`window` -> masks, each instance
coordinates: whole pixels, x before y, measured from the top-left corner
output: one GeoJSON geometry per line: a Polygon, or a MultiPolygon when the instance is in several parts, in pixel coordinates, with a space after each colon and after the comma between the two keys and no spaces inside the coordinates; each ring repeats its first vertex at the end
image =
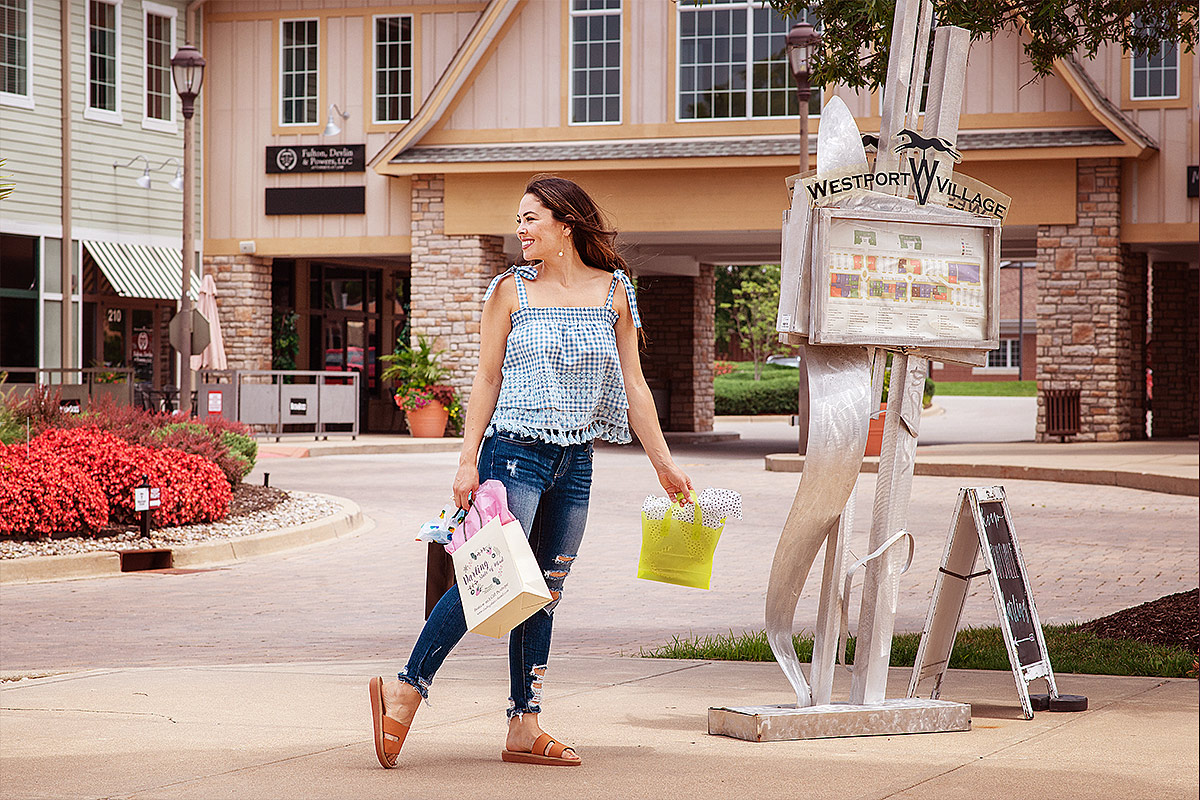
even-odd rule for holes
{"type": "Polygon", "coordinates": [[[989,351],[987,367],[992,368],[1018,368],[1020,364],[1020,354],[1021,344],[1019,339],[1002,339],[997,349],[989,351]]]}
{"type": "Polygon", "coordinates": [[[112,2],[105,0],[92,0],[88,3],[87,84],[87,102],[85,112],[86,118],[120,124],[120,83],[119,78],[120,56],[120,2],[112,2]]]}
{"type": "MultiPolygon", "coordinates": [[[[787,57],[785,38],[793,22],[757,0],[679,0],[678,40],[679,86],[678,118],[682,120],[697,119],[761,118],[796,116],[798,112],[798,101],[787,57]]],[[[808,114],[818,114],[821,107],[821,90],[813,88],[808,114]]],[[[819,28],[819,19],[806,9],[802,19],[819,28]]]]}
{"type": "Polygon", "coordinates": [[[314,124],[318,122],[318,21],[314,20],[284,20],[281,24],[281,124],[286,125],[314,124]]]}
{"type": "Polygon", "coordinates": [[[1145,53],[1134,54],[1131,63],[1132,74],[1130,98],[1134,100],[1173,99],[1179,96],[1179,76],[1178,43],[1163,41],[1157,48],[1145,53]]]}
{"type": "Polygon", "coordinates": [[[174,118],[173,87],[170,63],[174,48],[176,9],[147,2],[143,6],[145,18],[145,90],[143,127],[174,133],[176,129],[174,118]]]}
{"type": "Polygon", "coordinates": [[[571,35],[570,68],[571,95],[570,104],[570,123],[575,124],[602,123],[619,123],[621,119],[621,0],[572,0],[570,15],[571,35]]]}
{"type": "Polygon", "coordinates": [[[30,25],[29,0],[0,0],[0,103],[33,108],[32,94],[30,86],[30,61],[29,57],[30,25]]]}
{"type": "Polygon", "coordinates": [[[412,16],[407,16],[375,17],[374,49],[375,101],[374,121],[380,123],[409,121],[412,116],[413,92],[413,53],[412,16]]]}

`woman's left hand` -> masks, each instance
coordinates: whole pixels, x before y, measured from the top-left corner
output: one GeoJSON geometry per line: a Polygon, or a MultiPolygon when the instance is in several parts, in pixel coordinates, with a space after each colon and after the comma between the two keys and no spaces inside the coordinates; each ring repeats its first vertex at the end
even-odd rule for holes
{"type": "Polygon", "coordinates": [[[669,497],[682,505],[688,502],[692,488],[690,478],[677,466],[672,461],[657,470],[658,479],[669,497]]]}

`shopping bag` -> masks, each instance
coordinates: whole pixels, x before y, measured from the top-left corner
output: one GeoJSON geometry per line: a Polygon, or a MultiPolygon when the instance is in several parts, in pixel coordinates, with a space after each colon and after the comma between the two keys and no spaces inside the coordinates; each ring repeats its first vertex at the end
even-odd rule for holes
{"type": "Polygon", "coordinates": [[[709,590],[715,550],[728,516],[741,517],[740,496],[728,490],[706,489],[698,500],[694,491],[690,495],[691,502],[681,506],[663,497],[648,497],[642,508],[642,545],[637,574],[638,578],[709,590]]]}
{"type": "Polygon", "coordinates": [[[499,516],[493,518],[453,552],[452,557],[468,630],[498,639],[549,603],[551,596],[543,575],[519,521],[502,524],[499,516]]]}

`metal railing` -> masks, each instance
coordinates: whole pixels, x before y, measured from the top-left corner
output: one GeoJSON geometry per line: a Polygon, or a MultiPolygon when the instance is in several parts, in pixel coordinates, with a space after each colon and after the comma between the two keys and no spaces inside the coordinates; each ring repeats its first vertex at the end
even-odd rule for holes
{"type": "Polygon", "coordinates": [[[7,373],[8,378],[3,385],[4,391],[15,393],[19,396],[25,396],[43,388],[51,389],[58,393],[60,406],[74,413],[86,411],[93,404],[106,397],[116,404],[130,405],[135,401],[135,387],[133,368],[105,367],[77,368],[23,367],[0,367],[0,373],[7,373]],[[33,380],[20,380],[27,375],[33,380]]]}
{"type": "Polygon", "coordinates": [[[236,409],[234,418],[246,424],[260,427],[278,440],[285,436],[312,436],[317,439],[327,438],[329,434],[347,434],[356,439],[360,429],[360,374],[356,371],[337,372],[298,370],[241,370],[230,373],[228,382],[202,382],[198,395],[198,412],[206,416],[214,412],[229,417],[223,409],[236,409]],[[349,426],[349,430],[330,430],[330,425],[349,426]]]}

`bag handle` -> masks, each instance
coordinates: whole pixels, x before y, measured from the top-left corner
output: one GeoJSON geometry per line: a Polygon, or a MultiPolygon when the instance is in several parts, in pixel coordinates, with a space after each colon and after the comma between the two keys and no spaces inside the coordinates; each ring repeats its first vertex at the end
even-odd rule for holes
{"type": "MultiPolygon", "coordinates": [[[[697,501],[695,490],[689,490],[689,501],[693,508],[693,521],[695,525],[702,526],[702,517],[701,510],[697,501]]],[[[683,508],[672,501],[670,515],[674,518],[679,519],[676,516],[676,508],[683,508]]],[[[680,491],[679,495],[684,494],[680,491]]]]}

